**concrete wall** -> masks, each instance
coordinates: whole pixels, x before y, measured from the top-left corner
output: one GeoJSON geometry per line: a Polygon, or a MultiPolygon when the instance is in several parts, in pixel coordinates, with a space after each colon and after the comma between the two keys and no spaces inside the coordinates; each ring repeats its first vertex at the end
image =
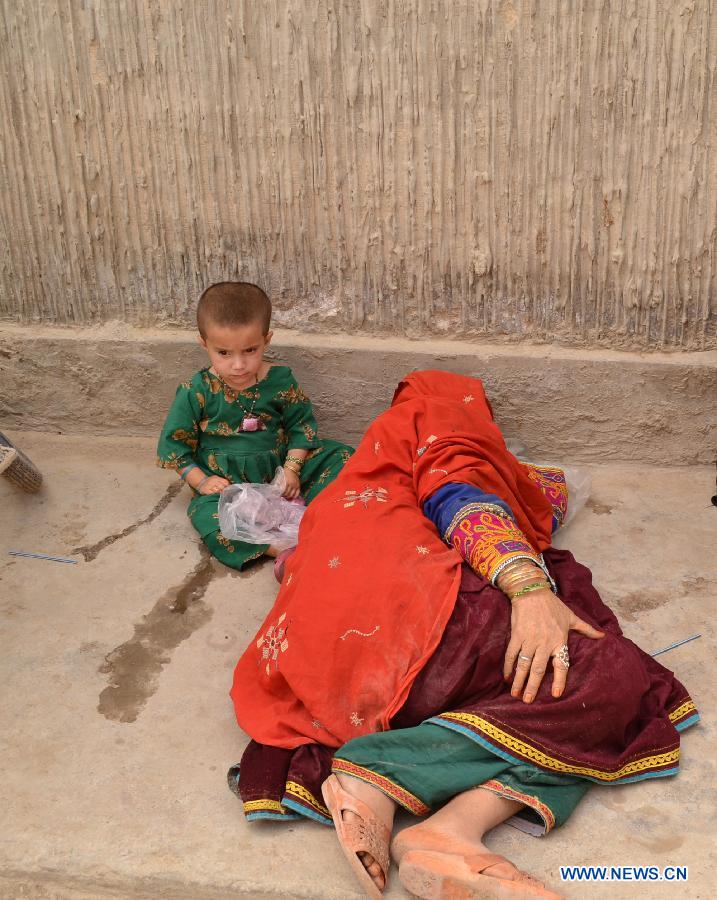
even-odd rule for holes
{"type": "Polygon", "coordinates": [[[0,0],[0,241],[0,318],[84,325],[118,318],[133,324],[186,323],[201,287],[220,278],[248,278],[265,284],[276,303],[278,322],[303,330],[545,339],[592,346],[696,349],[716,347],[717,219],[717,8],[712,0],[450,0],[76,0],[0,0]]]}
{"type": "MultiPolygon", "coordinates": [[[[682,353],[639,353],[570,348],[497,346],[483,342],[417,341],[338,335],[321,337],[279,329],[267,353],[274,362],[290,365],[313,402],[322,435],[357,443],[369,423],[389,405],[397,382],[410,370],[435,368],[483,378],[497,419],[508,439],[521,442],[535,459],[569,462],[629,461],[661,465],[711,464],[717,442],[717,351],[682,353]]],[[[113,326],[69,329],[15,326],[0,326],[0,424],[10,434],[21,429],[86,435],[89,442],[98,434],[157,436],[178,384],[207,362],[192,333],[113,326]]]]}

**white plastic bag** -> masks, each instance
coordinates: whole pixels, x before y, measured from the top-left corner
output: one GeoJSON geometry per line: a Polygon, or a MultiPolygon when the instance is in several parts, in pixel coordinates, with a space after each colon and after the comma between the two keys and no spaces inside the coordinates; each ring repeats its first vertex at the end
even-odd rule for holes
{"type": "Polygon", "coordinates": [[[225,538],[257,544],[271,544],[278,552],[295,546],[298,540],[298,530],[305,508],[302,502],[287,500],[281,496],[286,484],[283,468],[278,468],[271,483],[241,483],[231,485],[220,493],[218,509],[220,529],[225,538]]]}
{"type": "Polygon", "coordinates": [[[568,490],[568,506],[566,518],[561,527],[568,525],[585,505],[590,496],[591,486],[591,477],[589,472],[585,469],[544,461],[536,462],[528,457],[527,449],[523,443],[515,439],[506,439],[507,449],[522,462],[532,462],[537,465],[556,466],[564,472],[568,490]]]}
{"type": "Polygon", "coordinates": [[[565,474],[568,491],[568,507],[566,517],[563,523],[563,527],[569,524],[580,510],[587,502],[590,496],[591,486],[591,477],[589,473],[586,469],[578,468],[571,466],[560,466],[565,474]]]}

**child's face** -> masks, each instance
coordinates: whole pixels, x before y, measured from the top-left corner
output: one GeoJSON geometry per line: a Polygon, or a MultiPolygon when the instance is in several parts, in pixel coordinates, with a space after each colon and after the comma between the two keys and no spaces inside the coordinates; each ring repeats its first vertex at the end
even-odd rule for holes
{"type": "Polygon", "coordinates": [[[263,354],[272,337],[272,331],[264,335],[261,323],[257,322],[241,326],[224,326],[213,324],[207,325],[205,337],[199,336],[199,341],[208,353],[213,370],[232,388],[243,389],[256,383],[263,363],[263,354]]]}

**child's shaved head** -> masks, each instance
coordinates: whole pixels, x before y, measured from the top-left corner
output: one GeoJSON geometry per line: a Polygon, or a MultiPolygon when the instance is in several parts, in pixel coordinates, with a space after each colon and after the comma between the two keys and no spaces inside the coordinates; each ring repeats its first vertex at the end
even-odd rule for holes
{"type": "Polygon", "coordinates": [[[200,298],[197,309],[197,326],[202,337],[206,338],[207,327],[213,324],[221,326],[242,326],[256,322],[260,324],[264,335],[269,332],[271,316],[271,302],[262,289],[250,282],[221,282],[212,285],[204,291],[200,298]]]}

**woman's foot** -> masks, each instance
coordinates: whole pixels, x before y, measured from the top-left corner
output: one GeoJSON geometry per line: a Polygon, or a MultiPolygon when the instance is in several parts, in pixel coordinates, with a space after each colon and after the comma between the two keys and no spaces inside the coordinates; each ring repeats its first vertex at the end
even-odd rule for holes
{"type": "MultiPolygon", "coordinates": [[[[404,854],[411,850],[422,850],[467,856],[491,853],[483,842],[484,834],[522,809],[522,804],[505,798],[483,789],[473,789],[458,795],[422,822],[400,832],[393,841],[391,849],[393,858],[399,863],[404,854]]],[[[508,877],[507,873],[499,877],[508,877]]]]}
{"type": "MultiPolygon", "coordinates": [[[[391,856],[399,866],[406,853],[413,851],[424,851],[461,856],[465,858],[492,853],[480,839],[470,839],[465,832],[465,823],[458,822],[434,823],[432,816],[422,822],[405,829],[398,833],[391,843],[391,856]]],[[[500,872],[499,877],[509,877],[508,870],[500,872]]]]}
{"type": "Polygon", "coordinates": [[[456,896],[557,897],[543,887],[542,883],[522,872],[504,857],[494,855],[482,841],[486,832],[517,812],[522,805],[484,790],[474,789],[456,797],[428,819],[399,833],[392,842],[391,855],[400,866],[402,884],[410,890],[425,882],[425,891],[417,896],[439,897],[446,883],[457,890],[456,896]]]}
{"type": "Polygon", "coordinates": [[[459,857],[470,864],[471,861],[487,861],[489,857],[493,861],[482,870],[482,874],[504,880],[521,880],[526,876],[509,861],[492,853],[481,840],[468,838],[465,833],[465,823],[455,822],[453,827],[449,824],[438,825],[433,823],[431,817],[426,821],[403,830],[394,839],[391,845],[391,856],[400,865],[404,857],[410,852],[420,851],[426,853],[459,857]]]}
{"type": "Polygon", "coordinates": [[[334,820],[338,838],[344,853],[367,890],[369,885],[374,889],[368,893],[377,897],[385,888],[389,862],[389,846],[395,808],[395,803],[378,789],[356,778],[344,775],[333,775],[323,784],[322,793],[334,820]],[[365,876],[361,880],[361,871],[365,876]]]}
{"type": "Polygon", "coordinates": [[[457,855],[413,850],[403,856],[399,872],[401,883],[410,894],[423,900],[477,900],[548,900],[561,900],[561,896],[546,888],[539,882],[516,869],[517,877],[502,877],[496,873],[503,867],[513,867],[507,860],[489,853],[467,859],[457,855]]]}

